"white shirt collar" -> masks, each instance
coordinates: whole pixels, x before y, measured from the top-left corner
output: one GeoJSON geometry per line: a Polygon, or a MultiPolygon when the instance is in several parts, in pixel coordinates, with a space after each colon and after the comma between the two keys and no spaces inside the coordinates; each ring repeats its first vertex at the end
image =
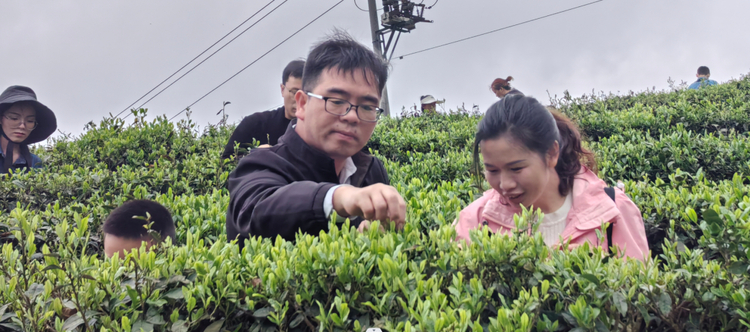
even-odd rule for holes
{"type": "Polygon", "coordinates": [[[357,169],[351,157],[350,157],[346,159],[344,167],[339,175],[339,179],[341,184],[350,184],[350,180],[351,176],[355,173],[357,169]]]}

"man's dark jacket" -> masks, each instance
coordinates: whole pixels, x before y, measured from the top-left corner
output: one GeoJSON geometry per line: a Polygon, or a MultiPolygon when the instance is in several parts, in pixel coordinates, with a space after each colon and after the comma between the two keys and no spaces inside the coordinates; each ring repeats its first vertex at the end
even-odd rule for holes
{"type": "MultiPolygon", "coordinates": [[[[230,241],[238,237],[240,246],[244,245],[244,240],[250,236],[258,236],[274,238],[278,235],[287,240],[294,241],[297,231],[317,235],[322,230],[328,230],[328,219],[324,212],[324,199],[329,189],[339,184],[339,178],[335,170],[334,161],[324,153],[311,147],[303,141],[291,126],[287,133],[279,139],[279,143],[271,148],[253,149],[250,154],[243,158],[228,179],[228,188],[231,196],[226,218],[227,236],[230,241]]],[[[376,158],[361,151],[351,157],[358,170],[350,177],[352,186],[363,187],[378,183],[389,184],[389,179],[382,162],[376,158]]],[[[350,218],[352,226],[357,226],[362,218],[350,218]]]]}
{"type": "Polygon", "coordinates": [[[284,135],[288,127],[291,123],[286,117],[285,107],[282,106],[274,110],[254,113],[244,118],[236,128],[232,134],[220,158],[225,159],[235,154],[235,145],[238,141],[241,147],[246,148],[253,143],[253,139],[259,142],[259,145],[265,144],[276,145],[280,136],[284,135]]]}

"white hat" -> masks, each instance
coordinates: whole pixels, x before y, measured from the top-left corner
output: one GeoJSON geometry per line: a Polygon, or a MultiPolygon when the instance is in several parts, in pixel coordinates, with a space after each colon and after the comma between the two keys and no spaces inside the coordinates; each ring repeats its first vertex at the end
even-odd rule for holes
{"type": "Polygon", "coordinates": [[[421,98],[421,103],[424,104],[428,104],[437,102],[437,100],[431,95],[426,95],[421,98]]]}

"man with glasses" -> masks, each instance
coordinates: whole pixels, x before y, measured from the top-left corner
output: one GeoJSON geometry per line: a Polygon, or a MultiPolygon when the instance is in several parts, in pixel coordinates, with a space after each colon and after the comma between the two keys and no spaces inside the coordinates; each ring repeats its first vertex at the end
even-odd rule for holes
{"type": "Polygon", "coordinates": [[[222,159],[226,159],[235,154],[235,145],[240,142],[240,147],[245,148],[250,147],[254,140],[259,142],[260,147],[267,147],[277,144],[278,138],[284,134],[293,118],[295,117],[296,110],[295,93],[301,89],[301,82],[305,61],[301,60],[294,60],[287,64],[282,73],[281,94],[284,100],[284,105],[276,109],[267,111],[254,113],[244,118],[232,134],[222,154],[222,159]]]}
{"type": "Polygon", "coordinates": [[[406,205],[399,193],[391,186],[383,162],[361,151],[371,136],[384,111],[378,107],[382,91],[387,79],[388,69],[381,58],[343,32],[336,32],[333,36],[314,47],[308,55],[302,81],[302,90],[296,94],[297,109],[297,124],[281,137],[278,144],[268,149],[256,149],[243,159],[228,180],[230,199],[226,220],[227,234],[230,241],[237,238],[241,247],[249,236],[278,237],[294,241],[297,231],[317,235],[320,231],[328,230],[328,223],[334,210],[338,216],[350,218],[351,224],[362,229],[368,226],[370,220],[379,220],[386,226],[393,223],[398,230],[405,224],[406,205]]]}

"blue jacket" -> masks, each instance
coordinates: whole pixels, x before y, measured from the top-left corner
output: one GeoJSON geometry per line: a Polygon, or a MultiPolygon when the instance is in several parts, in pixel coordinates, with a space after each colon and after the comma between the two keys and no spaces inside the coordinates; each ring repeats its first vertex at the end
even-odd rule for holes
{"type": "Polygon", "coordinates": [[[713,86],[718,84],[716,81],[708,79],[709,78],[699,77],[697,81],[691,84],[688,88],[689,89],[694,89],[696,90],[703,87],[708,86],[713,86]]]}
{"type": "MultiPolygon", "coordinates": [[[[35,154],[31,154],[32,160],[29,165],[23,156],[18,156],[20,157],[14,161],[12,169],[27,168],[25,167],[34,168],[42,168],[42,162],[40,158],[35,154]]],[[[4,161],[6,157],[5,153],[0,145],[0,166],[4,161]]]]}

